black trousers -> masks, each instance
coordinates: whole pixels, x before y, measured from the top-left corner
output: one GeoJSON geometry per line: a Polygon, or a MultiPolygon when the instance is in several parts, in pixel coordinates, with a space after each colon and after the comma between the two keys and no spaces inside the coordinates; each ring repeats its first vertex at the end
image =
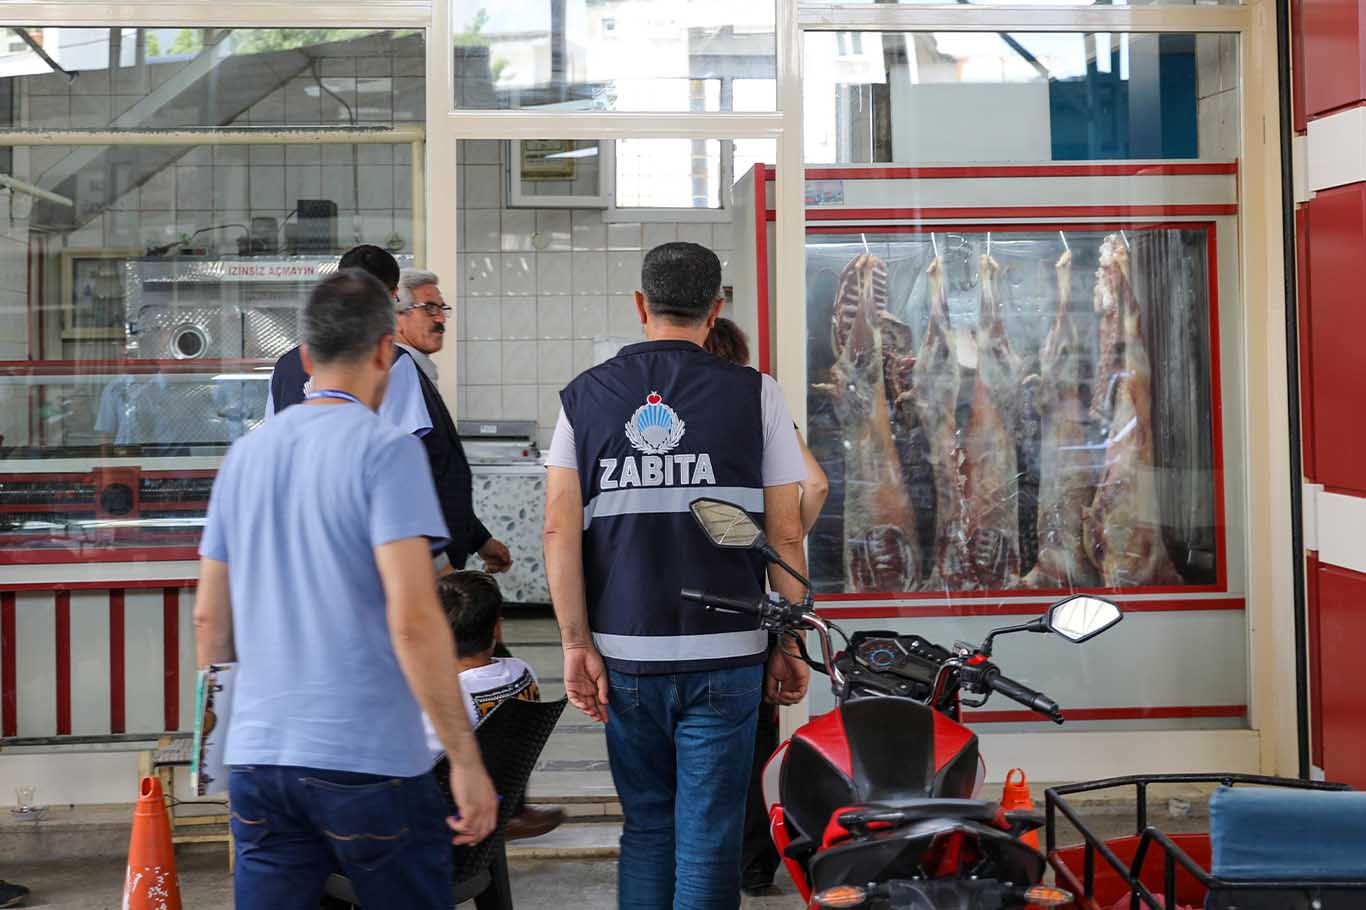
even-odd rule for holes
{"type": "Polygon", "coordinates": [[[747,799],[742,857],[742,881],[746,884],[770,884],[780,863],[780,858],[771,840],[768,815],[762,788],[763,771],[768,761],[779,745],[777,706],[763,702],[760,706],[758,713],[755,750],[747,799]]]}

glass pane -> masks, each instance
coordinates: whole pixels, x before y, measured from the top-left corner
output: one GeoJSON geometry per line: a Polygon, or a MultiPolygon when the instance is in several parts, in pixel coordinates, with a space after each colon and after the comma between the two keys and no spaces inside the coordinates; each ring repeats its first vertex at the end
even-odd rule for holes
{"type": "MultiPolygon", "coordinates": [[[[1089,589],[1115,596],[1130,614],[1121,626],[1080,647],[1047,635],[999,639],[994,657],[1005,673],[1053,696],[1070,716],[1067,728],[1245,727],[1247,692],[1242,439],[1243,401],[1238,249],[1239,69],[1235,35],[993,33],[807,33],[805,43],[807,416],[810,447],[830,479],[830,496],[809,540],[809,569],[830,616],[850,632],[883,629],[918,633],[941,645],[981,641],[991,629],[1028,621],[1063,594],[1089,589]]],[[[994,729],[1054,729],[1000,698],[964,716],[994,729]]]]}
{"type": "Polygon", "coordinates": [[[721,168],[721,143],[715,140],[661,139],[624,139],[615,141],[616,171],[616,206],[622,208],[720,208],[721,168]]]}
{"type": "MultiPolygon", "coordinates": [[[[967,5],[998,6],[1039,6],[1084,7],[1170,5],[1206,5],[1237,4],[1241,0],[956,0],[967,5]]],[[[874,0],[880,2],[919,4],[938,4],[941,0],[874,0]]],[[[870,0],[830,0],[837,5],[867,4],[870,0]]]]}
{"type": "Polygon", "coordinates": [[[808,163],[906,162],[913,163],[1024,162],[1117,159],[1234,159],[1239,140],[1238,61],[1236,36],[1211,34],[953,33],[810,33],[805,34],[804,86],[805,156],[808,163]]]}
{"type": "Polygon", "coordinates": [[[456,33],[454,53],[455,107],[467,109],[531,109],[647,111],[709,111],[756,110],[745,103],[767,103],[763,110],[774,110],[773,99],[743,101],[738,83],[748,80],[773,84],[775,77],[775,4],[758,0],[739,4],[697,3],[662,4],[641,0],[605,4],[584,0],[505,0],[496,4],[480,0],[452,0],[452,19],[456,33]]]}
{"type": "Polygon", "coordinates": [[[297,310],[316,278],[334,268],[342,251],[362,241],[385,247],[410,264],[421,224],[413,217],[412,144],[425,117],[423,33],[337,29],[123,29],[34,28],[27,32],[52,60],[46,62],[21,39],[0,43],[0,128],[54,131],[49,144],[2,148],[0,169],[22,182],[0,199],[8,215],[0,241],[0,468],[6,472],[0,548],[21,547],[48,561],[84,561],[107,550],[120,559],[192,558],[215,464],[230,443],[263,420],[273,360],[297,341],[297,310]],[[196,144],[161,145],[161,130],[219,130],[219,134],[196,144]],[[104,145],[79,144],[80,130],[126,130],[126,141],[104,145]],[[268,130],[338,130],[290,142],[268,130]]]}

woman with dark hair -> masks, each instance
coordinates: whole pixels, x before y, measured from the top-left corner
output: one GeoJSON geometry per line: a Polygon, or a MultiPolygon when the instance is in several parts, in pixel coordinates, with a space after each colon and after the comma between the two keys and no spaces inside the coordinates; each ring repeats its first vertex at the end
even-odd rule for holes
{"type": "MultiPolygon", "coordinates": [[[[762,790],[762,777],[765,764],[778,746],[778,715],[776,706],[765,703],[760,705],[753,767],[747,799],[742,867],[742,888],[747,894],[761,895],[771,888],[780,859],[770,839],[767,811],[762,790]]],[[[800,515],[804,534],[809,534],[829,493],[828,478],[798,432],[798,440],[806,466],[807,479],[799,484],[801,490],[800,515]]],[[[751,358],[746,335],[732,319],[718,317],[705,342],[705,349],[717,357],[747,367],[751,358]]]]}

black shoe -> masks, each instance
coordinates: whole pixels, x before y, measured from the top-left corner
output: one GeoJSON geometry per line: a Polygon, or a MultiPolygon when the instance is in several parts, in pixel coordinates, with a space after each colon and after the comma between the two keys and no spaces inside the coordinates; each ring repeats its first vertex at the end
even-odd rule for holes
{"type": "Polygon", "coordinates": [[[742,877],[741,887],[744,894],[753,897],[760,897],[775,893],[773,873],[766,873],[759,870],[747,870],[742,877]]]}
{"type": "Polygon", "coordinates": [[[29,889],[20,885],[0,880],[0,908],[7,908],[17,906],[25,901],[29,894],[29,889]]]}

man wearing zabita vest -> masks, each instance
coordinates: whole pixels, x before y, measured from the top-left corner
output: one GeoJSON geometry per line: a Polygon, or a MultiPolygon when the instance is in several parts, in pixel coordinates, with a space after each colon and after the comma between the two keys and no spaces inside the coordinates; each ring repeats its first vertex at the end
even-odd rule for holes
{"type": "MultiPolygon", "coordinates": [[[[695,588],[757,598],[764,592],[765,565],[754,552],[713,548],[688,512],[691,500],[703,496],[737,503],[761,519],[769,540],[788,563],[804,571],[798,485],[806,475],[792,420],[773,379],[712,356],[701,347],[722,305],[720,263],[712,252],[693,243],[667,243],[646,254],[635,300],[647,342],[624,347],[617,356],[574,379],[561,393],[562,408],[549,454],[545,538],[547,575],[565,649],[565,686],[572,703],[604,724],[613,778],[626,815],[619,864],[619,907],[634,910],[722,910],[739,906],[742,827],[759,699],[793,705],[806,694],[807,669],[784,649],[770,650],[768,636],[751,617],[713,613],[681,600],[680,589],[695,588]]],[[[789,575],[769,572],[771,586],[792,599],[802,594],[789,575]]]]}

